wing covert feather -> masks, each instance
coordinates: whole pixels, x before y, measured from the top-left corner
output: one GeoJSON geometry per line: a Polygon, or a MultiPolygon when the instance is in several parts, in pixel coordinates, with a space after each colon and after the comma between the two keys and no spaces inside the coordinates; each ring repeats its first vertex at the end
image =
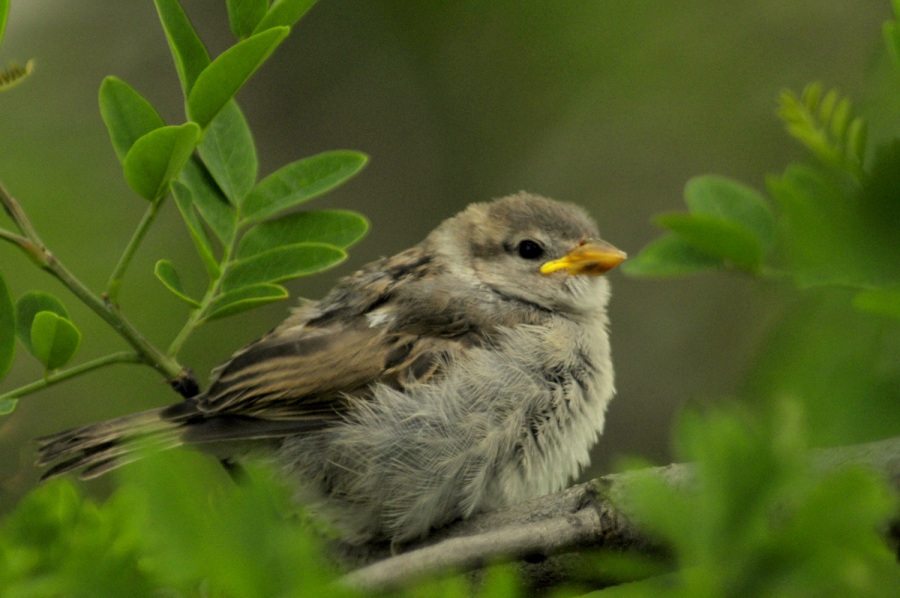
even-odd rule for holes
{"type": "Polygon", "coordinates": [[[243,415],[271,419],[333,418],[347,409],[347,395],[359,399],[369,396],[373,383],[382,383],[404,391],[410,385],[428,382],[439,376],[451,353],[457,355],[473,344],[468,335],[452,338],[416,335],[392,330],[384,326],[369,327],[361,320],[351,326],[291,330],[262,339],[235,356],[221,371],[199,406],[206,414],[243,415]]]}

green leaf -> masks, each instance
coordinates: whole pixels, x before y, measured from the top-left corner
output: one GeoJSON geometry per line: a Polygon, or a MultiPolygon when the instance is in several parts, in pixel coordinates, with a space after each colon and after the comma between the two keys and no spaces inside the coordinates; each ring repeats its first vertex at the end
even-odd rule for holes
{"type": "Polygon", "coordinates": [[[798,105],[802,107],[809,113],[815,113],[818,104],[822,94],[824,86],[820,81],[816,81],[807,85],[801,94],[798,105]]]}
{"type": "Polygon", "coordinates": [[[351,151],[329,151],[296,161],[283,167],[264,179],[249,193],[242,207],[242,214],[247,221],[261,221],[281,211],[295,206],[324,193],[339,185],[359,172],[367,162],[367,157],[363,154],[351,151]]]}
{"type": "Polygon", "coordinates": [[[774,235],[774,219],[767,202],[763,195],[751,188],[724,177],[713,175],[707,175],[690,178],[685,187],[685,199],[691,213],[714,216],[740,225],[755,235],[764,247],[771,243],[774,235]]]}
{"type": "Polygon", "coordinates": [[[675,234],[669,234],[655,240],[642,249],[638,255],[625,262],[620,266],[626,274],[636,276],[680,276],[718,269],[722,269],[726,266],[721,259],[709,255],[700,251],[675,234]]]}
{"type": "Polygon", "coordinates": [[[9,10],[10,0],[0,0],[0,43],[2,41],[7,23],[9,10]]]}
{"type": "Polygon", "coordinates": [[[851,101],[847,98],[843,98],[835,107],[833,112],[830,116],[830,121],[829,130],[830,134],[840,141],[845,142],[851,110],[851,101]]]}
{"type": "Polygon", "coordinates": [[[58,368],[66,364],[74,355],[81,341],[81,333],[70,320],[66,319],[51,311],[41,311],[35,315],[31,330],[31,342],[34,354],[44,365],[49,371],[58,368]]]}
{"type": "Polygon", "coordinates": [[[186,15],[178,0],[154,0],[175,64],[181,83],[185,98],[188,97],[195,82],[200,73],[210,64],[210,58],[206,49],[186,15]]]}
{"type": "MultiPolygon", "coordinates": [[[[819,103],[817,113],[819,120],[825,122],[829,122],[831,118],[838,101],[838,94],[835,89],[831,89],[822,97],[819,103]]],[[[816,109],[811,110],[815,113],[816,109]]]]}
{"type": "MultiPolygon", "coordinates": [[[[801,286],[833,285],[866,286],[888,282],[897,274],[900,263],[896,258],[896,219],[891,216],[896,196],[891,174],[884,182],[890,185],[890,195],[881,198],[873,187],[864,193],[845,176],[839,178],[832,171],[801,164],[791,164],[780,177],[770,176],[767,181],[769,193],[778,208],[780,248],[795,280],[801,286]]],[[[889,169],[896,172],[895,165],[889,169]]]]}
{"type": "Polygon", "coordinates": [[[247,37],[253,33],[255,28],[266,14],[268,10],[268,0],[227,0],[227,5],[229,18],[231,29],[234,35],[239,38],[247,37]]]}
{"type": "Polygon", "coordinates": [[[674,232],[684,241],[703,253],[732,262],[738,267],[751,271],[757,270],[763,255],[763,248],[758,238],[742,226],[730,221],[704,214],[662,214],[653,219],[657,224],[674,232]]]}
{"type": "Polygon", "coordinates": [[[361,239],[369,226],[365,218],[355,212],[338,210],[317,211],[293,213],[274,220],[264,222],[250,229],[241,239],[237,254],[239,258],[246,258],[280,246],[307,242],[324,243],[345,249],[361,239]]]}
{"type": "Polygon", "coordinates": [[[15,309],[16,317],[16,335],[29,352],[33,352],[31,341],[31,332],[34,318],[39,312],[46,311],[52,312],[65,319],[70,319],[67,309],[59,299],[53,295],[39,291],[32,291],[26,293],[17,300],[15,309]]]}
{"type": "MultiPolygon", "coordinates": [[[[300,517],[287,517],[291,490],[278,480],[273,468],[263,468],[260,463],[246,462],[247,484],[235,484],[213,461],[191,451],[177,450],[152,455],[116,472],[121,486],[133,489],[120,504],[129,521],[137,519],[134,534],[140,541],[140,558],[132,558],[132,566],[154,582],[155,596],[163,585],[170,594],[219,597],[314,596],[348,595],[333,589],[334,572],[325,563],[323,544],[309,526],[296,521],[300,517]]],[[[145,590],[141,587],[134,591],[92,592],[96,583],[83,591],[54,594],[70,596],[154,596],[154,590],[145,590]]],[[[35,584],[33,578],[52,568],[41,562],[26,579],[29,591],[35,584]]],[[[98,547],[118,555],[119,541],[108,541],[98,547]]],[[[45,543],[34,541],[42,558],[46,552],[45,543]]],[[[96,549],[97,558],[104,565],[103,550],[96,549]]],[[[49,595],[22,591],[21,596],[49,595]]]]}
{"type": "Polygon", "coordinates": [[[209,126],[198,148],[203,161],[224,194],[234,204],[238,206],[248,192],[252,189],[256,182],[258,164],[255,147],[249,127],[241,111],[236,102],[230,101],[209,126]]]}
{"type": "Polygon", "coordinates": [[[208,314],[204,319],[208,321],[229,316],[273,302],[287,298],[288,294],[287,290],[279,285],[265,283],[240,288],[217,297],[210,305],[207,310],[208,314]]]}
{"type": "Polygon", "coordinates": [[[18,403],[18,399],[12,399],[9,398],[5,399],[0,399],[0,415],[8,415],[14,411],[18,403]]]}
{"type": "Polygon", "coordinates": [[[346,258],[345,252],[334,246],[316,243],[307,243],[280,247],[237,261],[229,267],[223,278],[223,288],[227,291],[264,283],[279,282],[319,272],[338,264],[346,258]]]}
{"type": "Polygon", "coordinates": [[[180,178],[181,182],[190,190],[194,205],[202,217],[225,247],[230,246],[236,233],[237,219],[235,209],[228,201],[206,168],[198,158],[194,157],[185,165],[180,178]]]}
{"type": "Polygon", "coordinates": [[[173,180],[171,186],[176,204],[186,224],[192,239],[204,265],[212,278],[217,278],[220,273],[219,265],[214,255],[211,241],[194,207],[192,191],[179,180],[173,180]]]}
{"type": "Polygon", "coordinates": [[[140,196],[150,201],[155,201],[164,196],[168,189],[169,182],[178,175],[190,157],[199,139],[200,130],[193,122],[178,126],[165,126],[152,131],[138,139],[127,153],[123,162],[125,177],[130,187],[140,196]]]}
{"type": "Polygon", "coordinates": [[[142,95],[121,79],[111,76],[104,79],[99,89],[99,102],[101,115],[107,127],[113,147],[120,161],[124,161],[125,157],[137,139],[154,130],[164,126],[164,122],[155,109],[142,95]]]}
{"type": "Polygon", "coordinates": [[[154,274],[170,292],[193,308],[199,308],[201,304],[189,296],[184,290],[179,276],[172,263],[168,260],[163,259],[156,262],[154,269],[154,274]]]}
{"type": "Polygon", "coordinates": [[[0,380],[6,375],[11,367],[15,352],[16,324],[16,311],[7,285],[2,275],[0,275],[0,380]]]}
{"type": "Polygon", "coordinates": [[[149,556],[139,524],[143,521],[138,493],[130,490],[102,502],[82,496],[72,479],[54,479],[41,484],[18,501],[15,508],[3,514],[3,595],[8,597],[43,596],[126,596],[143,597],[152,596],[161,583],[155,572],[151,574],[139,563],[149,556]]]}
{"type": "Polygon", "coordinates": [[[856,309],[886,316],[896,319],[900,319],[900,288],[892,289],[873,289],[861,292],[856,295],[853,300],[853,305],[856,309]]]}
{"type": "Polygon", "coordinates": [[[799,98],[791,90],[785,90],[780,94],[778,114],[790,135],[799,141],[826,166],[849,173],[858,180],[864,180],[865,176],[864,170],[866,126],[864,121],[859,118],[851,119],[851,105],[848,99],[841,97],[835,89],[824,93],[822,83],[817,82],[809,85],[804,89],[799,98]]]}
{"type": "Polygon", "coordinates": [[[262,64],[288,34],[290,29],[286,27],[278,27],[258,33],[223,52],[198,75],[188,97],[188,116],[202,128],[206,128],[249,78],[262,64]]]}
{"type": "Polygon", "coordinates": [[[845,137],[846,141],[846,156],[850,158],[860,165],[864,163],[868,137],[868,125],[862,118],[858,117],[851,121],[847,129],[845,137]]]}
{"type": "Polygon", "coordinates": [[[256,32],[279,26],[286,26],[291,27],[315,4],[316,0],[275,0],[268,12],[256,28],[256,32]]]}

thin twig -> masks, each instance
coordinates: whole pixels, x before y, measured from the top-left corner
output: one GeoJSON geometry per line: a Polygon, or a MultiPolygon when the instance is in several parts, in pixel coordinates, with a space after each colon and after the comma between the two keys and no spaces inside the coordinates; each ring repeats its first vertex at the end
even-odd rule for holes
{"type": "Polygon", "coordinates": [[[119,290],[126,271],[131,262],[136,251],[156,217],[163,200],[160,199],[151,203],[147,210],[143,214],[142,218],[134,232],[113,271],[107,284],[106,295],[108,301],[115,304],[117,302],[119,290]]]}
{"type": "Polygon", "coordinates": [[[200,307],[192,310],[182,329],[177,333],[167,350],[167,355],[174,357],[179,353],[183,345],[196,328],[205,322],[205,318],[209,315],[208,310],[213,301],[218,297],[221,290],[221,285],[230,264],[230,259],[234,252],[237,242],[237,234],[230,245],[226,245],[223,250],[223,255],[219,264],[219,271],[217,275],[210,274],[210,283],[206,292],[200,302],[200,307]]]}
{"type": "Polygon", "coordinates": [[[43,245],[36,231],[21,206],[8,191],[0,180],[0,202],[21,233],[38,246],[43,245]]]}
{"type": "Polygon", "coordinates": [[[147,340],[123,315],[116,306],[100,298],[76,277],[46,248],[21,207],[0,181],[0,202],[25,237],[20,237],[6,231],[2,238],[15,244],[43,269],[59,280],[80,300],[112,327],[135,351],[144,363],[153,367],[171,382],[177,381],[187,374],[183,367],[174,359],[164,354],[147,340]]]}
{"type": "Polygon", "coordinates": [[[40,252],[30,240],[24,237],[7,230],[0,228],[0,240],[4,240],[16,246],[20,249],[31,259],[39,265],[41,265],[42,261],[40,256],[40,252]]]}
{"type": "Polygon", "coordinates": [[[130,323],[116,306],[101,299],[83,284],[73,275],[50,253],[46,252],[46,262],[44,268],[63,283],[74,294],[120,334],[126,341],[141,357],[143,362],[153,367],[171,381],[178,379],[183,373],[183,367],[175,360],[167,356],[152,344],[130,323]]]}
{"type": "Polygon", "coordinates": [[[449,539],[437,544],[419,549],[402,556],[378,562],[348,574],[341,580],[344,585],[359,590],[379,591],[392,588],[412,580],[426,578],[448,569],[466,571],[495,562],[499,559],[515,559],[536,554],[547,556],[597,541],[602,528],[599,513],[593,509],[583,509],[567,516],[561,516],[524,525],[507,527],[492,533],[449,539]]]}
{"type": "MultiPolygon", "coordinates": [[[[689,464],[674,464],[669,466],[609,475],[530,502],[479,515],[440,531],[424,541],[426,545],[357,569],[338,580],[341,585],[368,592],[385,591],[405,586],[424,576],[432,576],[441,571],[465,572],[504,559],[519,559],[530,556],[547,556],[589,548],[630,549],[645,553],[659,550],[660,546],[646,535],[629,517],[628,498],[635,482],[645,476],[654,476],[677,488],[691,486],[695,469],[689,464]]],[[[811,464],[819,471],[833,470],[847,465],[864,466],[879,472],[896,491],[900,493],[900,437],[865,444],[812,451],[811,464]]],[[[369,561],[382,555],[381,550],[373,548],[370,555],[346,548],[346,560],[369,561]]]]}
{"type": "Polygon", "coordinates": [[[53,385],[106,366],[122,363],[132,363],[137,364],[143,362],[137,352],[125,351],[104,356],[67,369],[55,371],[49,374],[42,379],[0,395],[0,401],[7,399],[15,399],[53,385]]]}

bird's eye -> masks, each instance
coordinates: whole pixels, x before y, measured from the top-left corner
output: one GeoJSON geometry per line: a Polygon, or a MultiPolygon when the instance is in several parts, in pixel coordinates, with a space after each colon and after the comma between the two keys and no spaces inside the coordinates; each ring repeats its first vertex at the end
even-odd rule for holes
{"type": "Polygon", "coordinates": [[[533,240],[526,239],[519,242],[517,249],[519,256],[524,259],[533,260],[541,258],[544,254],[544,250],[542,246],[533,240]]]}

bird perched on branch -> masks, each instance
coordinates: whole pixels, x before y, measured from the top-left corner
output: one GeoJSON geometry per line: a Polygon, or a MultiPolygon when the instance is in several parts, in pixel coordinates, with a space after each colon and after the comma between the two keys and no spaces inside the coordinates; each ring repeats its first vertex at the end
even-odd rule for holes
{"type": "Polygon", "coordinates": [[[82,478],[92,478],[137,457],[134,440],[162,449],[188,443],[235,459],[247,452],[269,451],[287,474],[298,481],[300,497],[341,528],[349,541],[408,541],[450,521],[559,490],[589,462],[589,452],[603,429],[605,410],[614,393],[606,308],[611,290],[604,274],[625,259],[624,253],[600,239],[595,224],[580,207],[521,192],[489,203],[476,203],[441,224],[419,244],[392,257],[377,260],[340,282],[324,299],[301,306],[277,328],[240,351],[215,371],[208,391],[174,405],[63,432],[41,440],[39,466],[52,465],[45,478],[80,469],[82,478]]]}

